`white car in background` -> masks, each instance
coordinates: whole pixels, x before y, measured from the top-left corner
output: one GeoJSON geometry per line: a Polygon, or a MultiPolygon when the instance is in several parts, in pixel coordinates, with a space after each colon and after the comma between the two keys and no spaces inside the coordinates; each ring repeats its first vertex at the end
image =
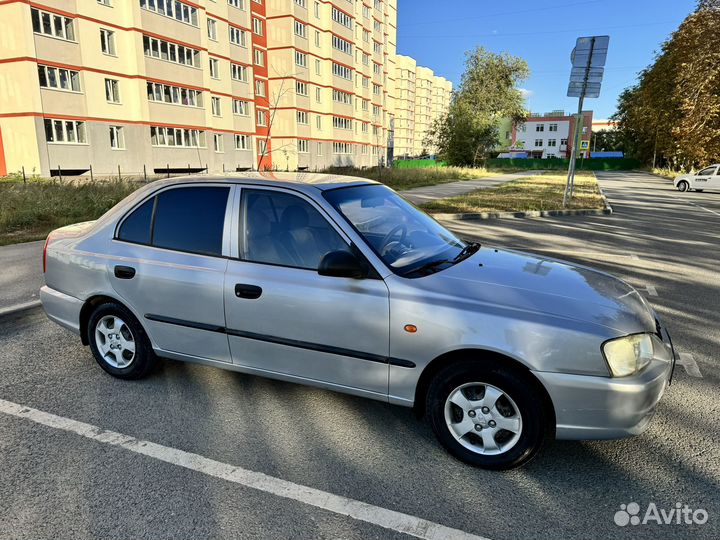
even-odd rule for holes
{"type": "Polygon", "coordinates": [[[679,191],[684,192],[691,190],[695,190],[701,192],[706,189],[715,189],[720,190],[720,165],[716,164],[703,169],[695,174],[689,174],[678,176],[674,181],[674,185],[679,191]]]}

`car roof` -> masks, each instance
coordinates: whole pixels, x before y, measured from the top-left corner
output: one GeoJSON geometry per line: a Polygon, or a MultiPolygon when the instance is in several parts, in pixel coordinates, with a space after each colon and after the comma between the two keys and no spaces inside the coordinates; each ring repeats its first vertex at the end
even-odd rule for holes
{"type": "Polygon", "coordinates": [[[321,191],[357,185],[363,185],[378,184],[378,182],[364,178],[345,175],[322,173],[261,171],[263,172],[245,172],[201,175],[174,177],[153,182],[153,186],[213,182],[211,183],[256,184],[266,183],[273,186],[286,187],[307,192],[319,190],[321,191]]]}

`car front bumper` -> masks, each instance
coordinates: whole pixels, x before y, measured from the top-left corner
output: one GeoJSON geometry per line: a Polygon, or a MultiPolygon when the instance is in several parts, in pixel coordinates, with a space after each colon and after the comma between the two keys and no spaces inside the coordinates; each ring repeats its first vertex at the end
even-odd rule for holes
{"type": "Polygon", "coordinates": [[[83,305],[83,301],[58,291],[47,286],[43,286],[40,290],[40,299],[43,307],[49,319],[79,335],[80,335],[80,313],[83,305]]]}
{"type": "Polygon", "coordinates": [[[640,373],[629,377],[616,378],[545,372],[533,372],[545,387],[554,405],[556,420],[556,439],[615,439],[640,434],[646,429],[666,388],[670,382],[674,365],[674,353],[669,334],[663,328],[662,335],[665,350],[656,351],[654,360],[640,373]]]}

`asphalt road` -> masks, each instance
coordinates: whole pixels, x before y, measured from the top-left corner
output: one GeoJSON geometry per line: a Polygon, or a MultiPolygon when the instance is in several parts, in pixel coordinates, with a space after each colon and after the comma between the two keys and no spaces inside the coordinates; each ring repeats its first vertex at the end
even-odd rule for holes
{"type": "Polygon", "coordinates": [[[607,173],[600,178],[616,212],[611,216],[522,219],[448,223],[454,230],[488,244],[508,246],[593,265],[612,272],[644,290],[670,329],[678,349],[696,362],[701,378],[689,365],[680,367],[647,433],[621,441],[552,443],[526,468],[502,473],[472,469],[451,458],[436,443],[429,427],[406,409],[335,393],[167,360],[155,374],[139,382],[121,382],[104,374],[74,336],[46,320],[41,310],[29,310],[0,318],[0,399],[97,426],[80,434],[0,412],[0,538],[392,538],[404,536],[391,527],[380,527],[344,514],[282,497],[144,455],[131,443],[118,447],[112,431],[325,492],[374,505],[374,515],[388,509],[491,539],[534,538],[719,538],[720,436],[718,399],[720,335],[720,238],[720,194],[677,193],[668,182],[648,175],[607,173]],[[650,502],[667,511],[681,503],[709,513],[705,525],[615,525],[613,518],[621,504],[638,503],[643,513],[650,502]]]}

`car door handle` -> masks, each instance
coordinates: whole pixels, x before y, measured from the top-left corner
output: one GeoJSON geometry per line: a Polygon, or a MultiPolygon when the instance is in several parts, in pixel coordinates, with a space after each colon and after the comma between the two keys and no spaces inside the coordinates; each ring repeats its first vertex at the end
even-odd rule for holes
{"type": "Polygon", "coordinates": [[[235,293],[236,297],[240,298],[249,299],[256,299],[260,297],[262,293],[262,288],[258,286],[246,284],[235,284],[235,293]]]}
{"type": "Polygon", "coordinates": [[[123,279],[131,279],[135,276],[136,272],[135,268],[126,266],[119,265],[114,267],[114,274],[116,278],[123,279]]]}

